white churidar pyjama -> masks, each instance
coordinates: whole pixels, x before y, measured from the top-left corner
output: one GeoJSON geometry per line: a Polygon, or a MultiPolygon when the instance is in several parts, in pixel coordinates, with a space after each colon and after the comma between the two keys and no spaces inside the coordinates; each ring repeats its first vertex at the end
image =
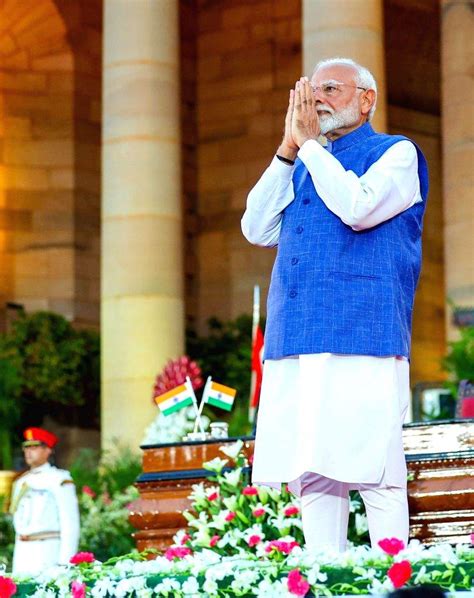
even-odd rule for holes
{"type": "Polygon", "coordinates": [[[406,470],[401,431],[409,400],[409,365],[406,360],[393,357],[350,356],[325,353],[266,361],[258,416],[252,477],[255,484],[265,484],[279,489],[286,482],[290,490],[302,499],[303,522],[307,544],[315,546],[329,545],[344,550],[347,528],[348,506],[347,494],[350,488],[359,490],[366,505],[372,544],[384,537],[398,537],[406,541],[408,530],[408,516],[406,500],[406,470]]]}

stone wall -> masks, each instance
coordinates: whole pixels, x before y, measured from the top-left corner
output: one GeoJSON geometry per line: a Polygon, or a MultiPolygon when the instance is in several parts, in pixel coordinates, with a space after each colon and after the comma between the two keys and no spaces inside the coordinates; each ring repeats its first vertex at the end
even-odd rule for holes
{"type": "Polygon", "coordinates": [[[0,7],[0,50],[1,54],[0,113],[2,144],[0,191],[1,225],[0,251],[1,255],[0,300],[3,307],[6,300],[23,304],[28,311],[46,309],[58,312],[80,323],[98,325],[100,150],[100,2],[79,2],[74,4],[49,0],[24,0],[20,2],[6,1],[0,7]]]}
{"type": "Polygon", "coordinates": [[[251,312],[253,284],[261,284],[264,297],[275,252],[251,247],[241,235],[239,222],[245,206],[246,195],[270,160],[281,138],[289,87],[293,85],[301,70],[301,0],[273,1],[257,0],[253,2],[234,0],[230,2],[199,2],[198,21],[197,59],[198,204],[198,232],[196,240],[198,266],[196,322],[202,331],[207,318],[214,315],[224,319],[251,312]]]}

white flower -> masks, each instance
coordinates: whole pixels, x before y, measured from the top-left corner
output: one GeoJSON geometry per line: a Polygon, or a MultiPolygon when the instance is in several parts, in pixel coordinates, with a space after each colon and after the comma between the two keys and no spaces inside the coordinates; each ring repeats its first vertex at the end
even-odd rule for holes
{"type": "Polygon", "coordinates": [[[182,590],[185,596],[193,597],[197,595],[199,597],[199,584],[196,578],[191,576],[184,582],[182,586],[182,590]]]}
{"type": "Polygon", "coordinates": [[[228,445],[222,446],[218,449],[230,458],[234,460],[237,458],[241,451],[243,446],[243,441],[239,439],[235,443],[228,445]]]}
{"type": "Polygon", "coordinates": [[[204,485],[201,481],[201,483],[192,485],[192,491],[190,495],[191,500],[192,499],[205,499],[206,497],[206,490],[204,485]]]}
{"type": "Polygon", "coordinates": [[[120,598],[124,598],[134,592],[142,589],[146,587],[146,578],[141,576],[137,577],[127,578],[120,580],[116,586],[114,592],[114,596],[120,598]]]}
{"type": "Polygon", "coordinates": [[[217,596],[218,594],[218,589],[219,591],[218,585],[214,580],[210,579],[206,579],[203,585],[203,590],[210,596],[217,596]]]}
{"type": "Polygon", "coordinates": [[[159,596],[168,595],[166,594],[170,592],[179,591],[182,585],[176,580],[172,578],[165,578],[162,582],[156,585],[154,589],[155,594],[159,596]]]}
{"type": "Polygon", "coordinates": [[[258,570],[252,569],[236,569],[234,575],[234,579],[231,585],[232,590],[237,593],[248,592],[251,590],[253,584],[259,579],[260,575],[258,570]]]}
{"type": "Polygon", "coordinates": [[[92,598],[101,598],[107,595],[107,594],[112,595],[114,594],[115,582],[109,578],[101,579],[96,581],[90,591],[92,598]]]}
{"type": "Polygon", "coordinates": [[[367,516],[364,514],[356,513],[355,516],[355,520],[356,534],[361,535],[368,531],[368,523],[367,516]]]}
{"type": "Polygon", "coordinates": [[[231,496],[223,498],[223,503],[225,507],[231,511],[233,511],[237,510],[237,496],[233,495],[231,495],[231,496]]]}
{"type": "Polygon", "coordinates": [[[220,473],[224,467],[228,462],[228,460],[226,459],[222,459],[218,457],[216,457],[210,461],[203,463],[203,467],[207,470],[213,471],[217,473],[220,473]]]}
{"type": "Polygon", "coordinates": [[[231,486],[237,487],[236,486],[238,485],[241,478],[241,474],[242,470],[241,468],[235,468],[237,469],[231,471],[223,473],[225,481],[231,486]]]}
{"type": "Polygon", "coordinates": [[[211,528],[217,529],[218,530],[223,531],[227,525],[226,517],[229,515],[230,511],[226,509],[225,510],[221,510],[213,519],[213,520],[209,522],[208,526],[211,528]]]}
{"type": "Polygon", "coordinates": [[[212,486],[205,489],[206,498],[208,498],[215,493],[218,493],[216,494],[220,495],[220,487],[218,486],[212,486]]]}

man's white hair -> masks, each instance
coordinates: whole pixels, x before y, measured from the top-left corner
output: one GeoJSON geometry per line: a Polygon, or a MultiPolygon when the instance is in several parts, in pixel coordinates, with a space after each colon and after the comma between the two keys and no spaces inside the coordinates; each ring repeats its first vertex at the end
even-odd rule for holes
{"type": "Polygon", "coordinates": [[[356,76],[355,78],[357,86],[374,90],[376,94],[375,101],[368,114],[368,121],[371,121],[376,109],[377,97],[377,85],[374,77],[369,70],[351,59],[336,57],[333,58],[322,60],[317,63],[314,69],[313,74],[319,69],[326,66],[345,65],[353,67],[356,72],[356,76]]]}

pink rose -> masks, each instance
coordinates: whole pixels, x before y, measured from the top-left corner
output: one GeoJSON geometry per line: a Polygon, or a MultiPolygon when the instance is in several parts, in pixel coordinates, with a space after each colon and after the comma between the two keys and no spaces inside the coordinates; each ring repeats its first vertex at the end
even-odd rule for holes
{"type": "Polygon", "coordinates": [[[392,556],[396,555],[406,547],[403,541],[396,538],[386,538],[379,541],[378,544],[383,551],[388,554],[392,556]]]}
{"type": "Polygon", "coordinates": [[[246,496],[254,496],[258,494],[258,491],[256,487],[252,486],[246,486],[248,487],[244,487],[242,491],[242,494],[246,496]]]}
{"type": "Polygon", "coordinates": [[[17,589],[16,585],[10,577],[6,577],[0,576],[0,598],[9,598],[15,594],[17,589]]]}
{"type": "Polygon", "coordinates": [[[269,553],[273,550],[280,552],[284,554],[290,554],[294,548],[299,546],[298,542],[294,541],[289,542],[285,541],[277,540],[273,540],[268,543],[265,549],[266,552],[269,553]]]}
{"type": "Polygon", "coordinates": [[[186,544],[190,539],[191,541],[191,536],[188,534],[184,534],[182,538],[181,539],[181,545],[182,545],[186,544]]]}
{"type": "Polygon", "coordinates": [[[96,494],[89,486],[85,485],[82,488],[82,493],[87,495],[91,497],[91,498],[95,498],[96,496],[96,494]]]}
{"type": "Polygon", "coordinates": [[[310,585],[302,575],[298,569],[294,569],[289,572],[288,575],[287,585],[289,592],[298,596],[305,596],[310,589],[310,585]]]}
{"type": "Polygon", "coordinates": [[[220,536],[218,535],[214,535],[210,540],[209,545],[210,547],[214,547],[218,542],[220,540],[220,536]]]}
{"type": "Polygon", "coordinates": [[[406,560],[393,564],[390,568],[387,573],[395,588],[401,588],[411,578],[412,574],[412,568],[410,562],[406,560]]]}
{"type": "Polygon", "coordinates": [[[474,545],[474,533],[471,533],[470,538],[471,545],[474,545]]]}
{"type": "Polygon", "coordinates": [[[234,512],[230,512],[226,515],[225,520],[227,522],[229,522],[236,518],[236,513],[234,512]]]}
{"type": "Polygon", "coordinates": [[[298,507],[292,505],[284,509],[284,515],[288,517],[290,517],[298,514],[300,512],[299,511],[298,507]]]}
{"type": "Polygon", "coordinates": [[[265,513],[266,512],[264,508],[259,507],[259,508],[254,509],[252,512],[253,516],[257,518],[263,516],[265,513]]]}
{"type": "Polygon", "coordinates": [[[258,535],[251,535],[248,540],[248,542],[247,542],[249,547],[253,547],[260,543],[262,538],[258,535]]]}
{"type": "Polygon", "coordinates": [[[172,546],[167,549],[164,555],[167,560],[171,561],[176,558],[181,559],[188,555],[192,554],[192,550],[188,547],[184,546],[172,546]]]}
{"type": "Polygon", "coordinates": [[[83,563],[92,563],[95,561],[95,557],[93,553],[87,552],[78,552],[70,558],[70,563],[76,565],[83,563]]]}
{"type": "Polygon", "coordinates": [[[212,502],[213,501],[217,500],[219,497],[219,493],[216,491],[215,491],[208,496],[208,500],[212,502]]]}
{"type": "Polygon", "coordinates": [[[71,585],[71,592],[72,598],[85,598],[86,596],[86,590],[87,588],[85,583],[82,583],[78,581],[73,581],[71,585]]]}

